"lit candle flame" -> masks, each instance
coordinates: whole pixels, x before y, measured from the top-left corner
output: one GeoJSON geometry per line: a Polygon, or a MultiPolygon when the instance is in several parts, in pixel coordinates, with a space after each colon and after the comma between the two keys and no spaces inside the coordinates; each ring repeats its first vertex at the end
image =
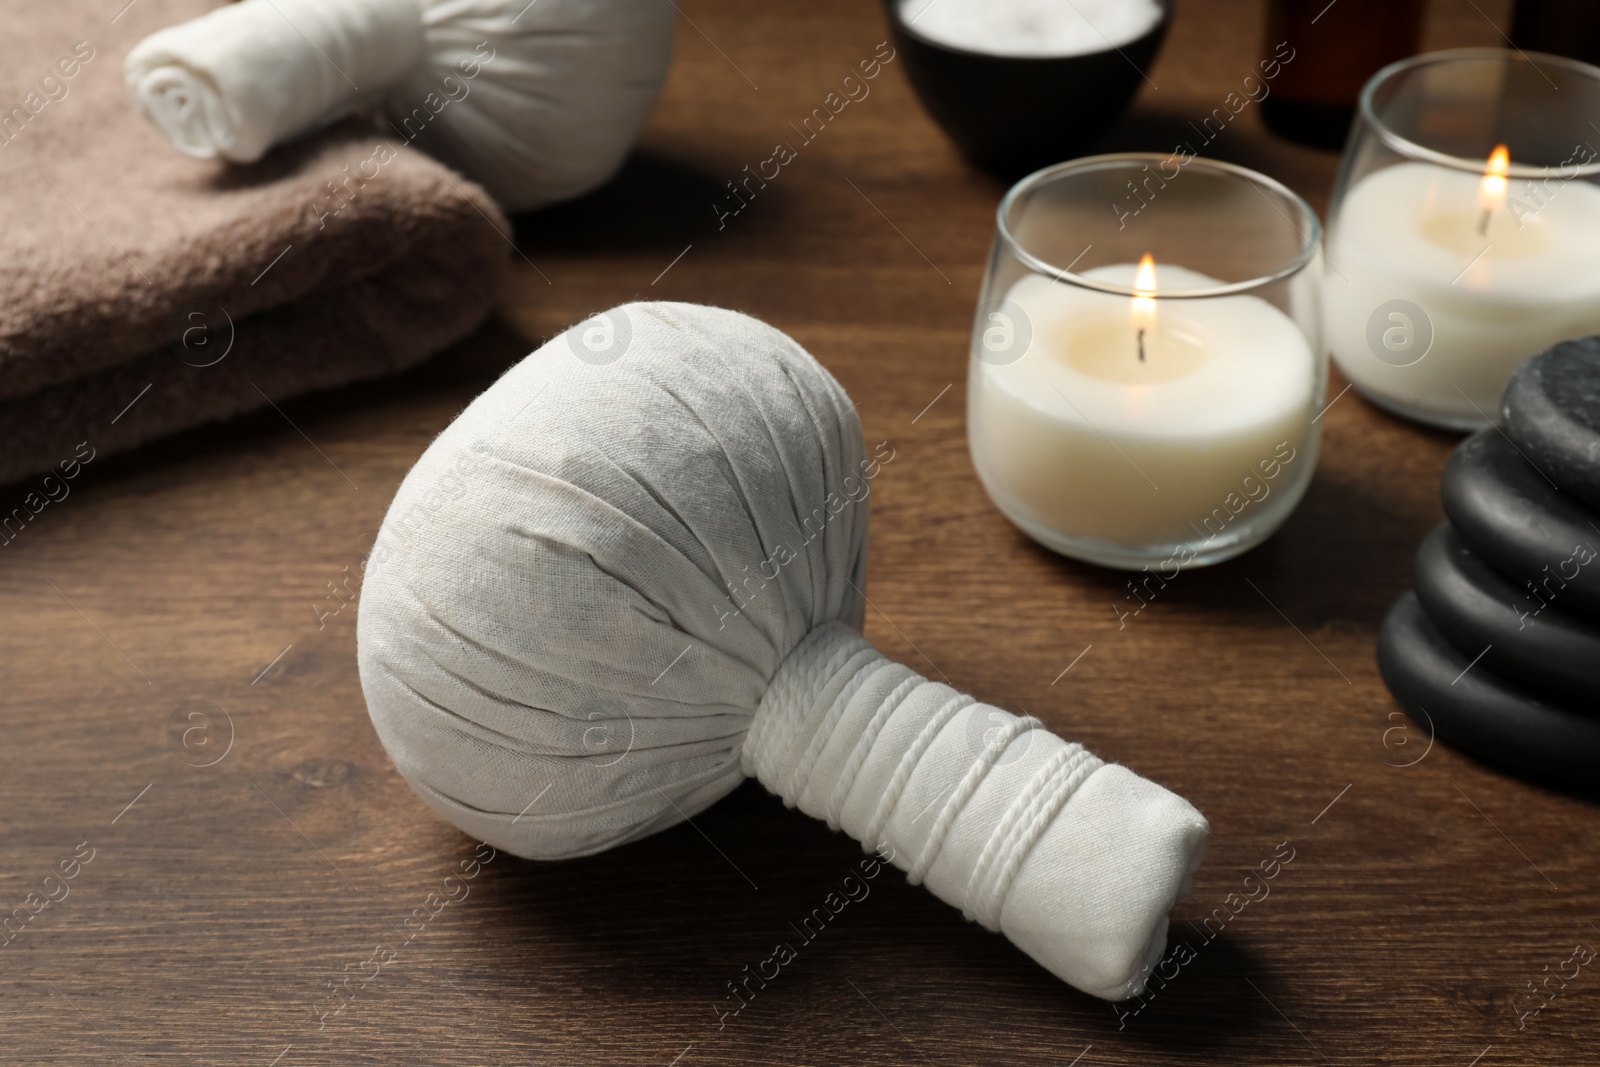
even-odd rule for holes
{"type": "Polygon", "coordinates": [[[1483,214],[1479,227],[1480,233],[1486,233],[1489,220],[1493,213],[1504,207],[1508,194],[1508,177],[1510,165],[1509,153],[1506,144],[1497,145],[1488,160],[1483,178],[1479,186],[1478,201],[1483,214]]]}
{"type": "MultiPolygon", "coordinates": [[[[1136,295],[1132,298],[1130,316],[1132,325],[1136,333],[1138,353],[1141,362],[1145,361],[1145,333],[1155,327],[1156,302],[1153,296],[1136,295]]],[[[1153,256],[1147,253],[1141,258],[1135,276],[1134,287],[1136,294],[1154,294],[1156,287],[1155,267],[1153,256]]]]}

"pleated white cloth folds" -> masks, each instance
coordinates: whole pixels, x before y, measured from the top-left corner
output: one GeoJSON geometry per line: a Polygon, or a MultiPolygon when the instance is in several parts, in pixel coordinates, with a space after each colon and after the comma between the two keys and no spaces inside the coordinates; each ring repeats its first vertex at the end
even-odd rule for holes
{"type": "Polygon", "coordinates": [[[684,304],[629,304],[575,326],[510,371],[439,436],[402,483],[367,565],[358,620],[361,678],[374,724],[400,771],[433,809],[468,832],[517,855],[553,860],[607,849],[690,818],[752,775],[789,804],[844,830],[987,928],[1000,931],[1065,982],[1113,1000],[1137,993],[1164,948],[1168,910],[1188,885],[1209,833],[1204,817],[1179,797],[1044,730],[882,658],[861,636],[869,493],[886,457],[865,447],[851,401],[821,366],[784,334],[738,313],[684,304]]]}
{"type": "Polygon", "coordinates": [[[381,106],[391,132],[466,172],[510,211],[523,210],[584,193],[614,174],[634,141],[664,81],[672,55],[675,9],[661,0],[298,0],[244,0],[150,35],[128,54],[124,66],[128,88],[143,113],[186,155],[253,163],[271,147],[371,105],[381,106]]]}

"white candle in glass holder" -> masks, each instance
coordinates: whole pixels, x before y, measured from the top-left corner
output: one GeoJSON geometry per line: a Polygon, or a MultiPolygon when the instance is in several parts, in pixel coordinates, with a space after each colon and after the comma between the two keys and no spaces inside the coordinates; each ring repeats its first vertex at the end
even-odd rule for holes
{"type": "MultiPolygon", "coordinates": [[[[1265,301],[1250,295],[1160,300],[1098,292],[1030,273],[1013,284],[1004,298],[1027,317],[1032,342],[1015,362],[997,362],[975,351],[969,383],[969,441],[976,468],[991,497],[1024,531],[1047,545],[1090,541],[1115,549],[1185,544],[1202,546],[1217,532],[1204,521],[1229,500],[1242,500],[1242,479],[1260,481],[1289,462],[1309,464],[1317,360],[1292,318],[1265,301]]],[[[1176,266],[1160,266],[1162,289],[1195,291],[1222,285],[1214,278],[1176,266]]],[[[1135,265],[1119,264],[1085,271],[1085,277],[1157,293],[1155,286],[1138,283],[1135,265]]],[[[1304,478],[1275,483],[1304,488],[1304,478]]]]}
{"type": "Polygon", "coordinates": [[[1521,361],[1563,339],[1600,333],[1600,188],[1576,179],[1510,183],[1502,145],[1482,175],[1423,163],[1400,163],[1362,178],[1344,198],[1330,236],[1325,290],[1330,348],[1342,371],[1365,396],[1407,414],[1462,428],[1494,418],[1509,374],[1521,361]],[[1422,321],[1398,301],[1414,304],[1427,316],[1422,321]]]}

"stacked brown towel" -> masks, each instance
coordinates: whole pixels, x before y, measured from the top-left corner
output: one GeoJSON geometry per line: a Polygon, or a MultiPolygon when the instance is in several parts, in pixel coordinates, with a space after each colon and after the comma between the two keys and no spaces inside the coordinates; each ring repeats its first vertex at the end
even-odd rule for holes
{"type": "Polygon", "coordinates": [[[123,83],[122,57],[144,35],[209,9],[201,0],[85,0],[11,5],[0,48],[0,484],[57,466],[86,441],[98,456],[302,393],[388,373],[417,361],[470,331],[486,314],[508,265],[510,226],[483,190],[371,125],[351,120],[245,167],[184,157],[135,111],[123,83]]]}

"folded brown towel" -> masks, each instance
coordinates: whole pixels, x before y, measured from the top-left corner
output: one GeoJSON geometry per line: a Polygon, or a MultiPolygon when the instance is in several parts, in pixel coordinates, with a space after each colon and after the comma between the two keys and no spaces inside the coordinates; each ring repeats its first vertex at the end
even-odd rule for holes
{"type": "Polygon", "coordinates": [[[56,466],[86,440],[99,456],[292,396],[398,370],[468,333],[486,314],[508,265],[510,226],[483,190],[367,123],[351,120],[246,167],[185,158],[133,110],[123,82],[122,57],[145,34],[208,10],[206,0],[132,0],[51,0],[13,6],[0,39],[0,461],[0,484],[56,466]]]}

